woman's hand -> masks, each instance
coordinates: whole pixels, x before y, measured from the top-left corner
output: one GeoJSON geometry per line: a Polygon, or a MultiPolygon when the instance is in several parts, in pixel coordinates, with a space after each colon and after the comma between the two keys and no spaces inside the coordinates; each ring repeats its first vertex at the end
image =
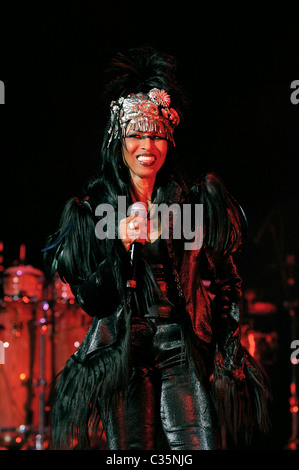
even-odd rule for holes
{"type": "Polygon", "coordinates": [[[147,238],[147,220],[143,217],[139,215],[132,215],[128,217],[120,220],[118,232],[120,238],[125,247],[127,252],[130,248],[131,244],[136,241],[142,244],[144,244],[147,238]]]}

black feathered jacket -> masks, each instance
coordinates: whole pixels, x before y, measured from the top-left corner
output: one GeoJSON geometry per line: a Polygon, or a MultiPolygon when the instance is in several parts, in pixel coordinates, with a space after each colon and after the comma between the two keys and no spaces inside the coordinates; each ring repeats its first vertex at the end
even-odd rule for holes
{"type": "MultiPolygon", "coordinates": [[[[255,425],[265,428],[267,419],[265,405],[268,392],[263,373],[241,344],[240,321],[240,310],[242,299],[241,280],[234,263],[232,253],[233,239],[239,237],[241,229],[241,216],[237,214],[235,205],[221,184],[213,175],[209,175],[204,182],[194,186],[187,196],[178,183],[170,182],[168,194],[170,203],[203,203],[204,229],[203,246],[193,250],[183,250],[181,240],[174,240],[170,218],[169,238],[165,242],[175,280],[181,310],[189,327],[190,337],[206,344],[214,344],[214,367],[211,378],[211,393],[215,401],[220,420],[235,437],[244,429],[250,433],[255,425]],[[200,267],[203,260],[207,265],[211,280],[210,291],[213,297],[208,294],[200,276],[200,267]],[[226,225],[225,231],[216,230],[220,249],[215,242],[215,227],[216,223],[226,225]]],[[[79,305],[88,314],[94,317],[92,325],[80,347],[67,363],[58,381],[53,412],[53,438],[56,445],[61,445],[67,434],[76,435],[81,446],[85,446],[82,437],[82,427],[87,434],[87,424],[91,416],[95,423],[98,399],[102,407],[111,405],[110,398],[125,388],[130,340],[130,306],[122,300],[117,286],[112,259],[108,252],[109,240],[101,242],[106,247],[102,252],[102,258],[95,271],[84,279],[72,278],[70,284],[79,305]]],[[[56,250],[56,265],[63,261],[73,224],[83,211],[95,212],[90,198],[87,203],[77,200],[73,202],[74,214],[67,220],[69,232],[60,243],[60,248],[56,250]]],[[[76,229],[77,236],[81,231],[76,229]]]]}

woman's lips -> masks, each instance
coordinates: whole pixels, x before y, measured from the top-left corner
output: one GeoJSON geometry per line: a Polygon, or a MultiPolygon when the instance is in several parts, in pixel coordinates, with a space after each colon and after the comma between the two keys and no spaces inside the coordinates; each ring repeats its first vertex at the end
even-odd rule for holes
{"type": "Polygon", "coordinates": [[[137,156],[137,159],[139,163],[145,166],[150,166],[154,164],[156,160],[156,157],[153,155],[142,154],[137,156]]]}

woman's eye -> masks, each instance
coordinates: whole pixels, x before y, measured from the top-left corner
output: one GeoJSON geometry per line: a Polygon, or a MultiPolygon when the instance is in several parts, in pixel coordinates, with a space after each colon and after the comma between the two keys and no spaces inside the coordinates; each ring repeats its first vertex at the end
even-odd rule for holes
{"type": "Polygon", "coordinates": [[[129,138],[141,140],[146,138],[150,138],[150,139],[155,141],[158,140],[165,140],[166,138],[165,136],[158,134],[156,135],[144,136],[137,134],[130,134],[125,137],[128,138],[129,138]]]}
{"type": "Polygon", "coordinates": [[[129,138],[139,139],[142,137],[140,135],[136,134],[132,134],[127,136],[129,138]]]}

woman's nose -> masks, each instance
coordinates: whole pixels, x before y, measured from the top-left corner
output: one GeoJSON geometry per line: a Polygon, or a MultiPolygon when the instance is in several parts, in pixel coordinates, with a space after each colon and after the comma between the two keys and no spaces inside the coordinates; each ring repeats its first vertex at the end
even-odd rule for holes
{"type": "Polygon", "coordinates": [[[151,148],[153,142],[151,138],[149,137],[143,137],[142,142],[141,140],[141,145],[142,149],[147,149],[151,148]]]}

